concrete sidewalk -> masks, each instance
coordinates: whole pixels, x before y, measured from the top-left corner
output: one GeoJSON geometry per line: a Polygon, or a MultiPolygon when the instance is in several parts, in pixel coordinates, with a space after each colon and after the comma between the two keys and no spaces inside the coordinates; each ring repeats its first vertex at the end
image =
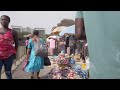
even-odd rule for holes
{"type": "MultiPolygon", "coordinates": [[[[25,56],[24,56],[19,60],[17,60],[17,62],[13,64],[12,69],[12,75],[13,79],[30,79],[30,75],[31,73],[24,72],[22,69],[22,67],[25,56]]],[[[41,78],[42,79],[48,79],[47,74],[48,73],[50,72],[51,68],[50,66],[44,66],[44,69],[41,70],[39,75],[41,78]]],[[[6,77],[5,73],[6,72],[2,73],[1,79],[6,79],[6,77]]]]}
{"type": "MultiPolygon", "coordinates": [[[[13,64],[12,69],[12,73],[13,79],[30,79],[31,73],[28,73],[22,70],[23,61],[25,57],[24,55],[24,57],[17,61],[16,64],[13,64]]],[[[51,79],[47,77],[48,72],[49,73],[53,66],[44,66],[44,69],[41,70],[39,75],[41,78],[42,79],[51,79]]],[[[6,79],[6,76],[4,72],[2,75],[2,79],[6,79]]],[[[76,79],[80,79],[81,78],[77,75],[75,75],[76,79]]],[[[49,56],[49,58],[50,58],[50,57],[49,56]]],[[[51,61],[51,63],[52,63],[52,62],[51,61]]]]}
{"type": "MultiPolygon", "coordinates": [[[[19,66],[23,61],[25,59],[26,55],[24,55],[21,59],[17,60],[15,60],[17,61],[13,63],[12,70],[12,75],[14,73],[19,66]]],[[[3,70],[2,72],[1,79],[6,79],[6,76],[4,71],[3,70]]],[[[2,69],[4,70],[4,68],[2,69]]]]}
{"type": "MultiPolygon", "coordinates": [[[[26,72],[22,70],[22,64],[24,63],[21,63],[18,68],[17,68],[13,74],[13,79],[30,79],[30,75],[32,74],[26,72]]],[[[47,74],[51,69],[50,67],[46,66],[45,65],[44,69],[41,70],[39,75],[41,78],[42,79],[48,79],[47,74]]]]}

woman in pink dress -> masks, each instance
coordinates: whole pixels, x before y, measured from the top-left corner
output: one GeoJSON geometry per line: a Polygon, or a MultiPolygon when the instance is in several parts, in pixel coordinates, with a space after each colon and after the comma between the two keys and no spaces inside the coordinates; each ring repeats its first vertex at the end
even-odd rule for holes
{"type": "Polygon", "coordinates": [[[28,44],[29,40],[29,37],[27,37],[27,39],[25,41],[26,49],[26,53],[27,51],[28,44]]]}
{"type": "Polygon", "coordinates": [[[10,22],[10,17],[6,15],[2,15],[0,19],[0,22],[2,27],[0,29],[0,79],[1,77],[1,73],[2,67],[4,64],[5,70],[5,74],[6,72],[7,79],[12,79],[12,75],[11,70],[12,65],[15,58],[16,53],[18,46],[18,36],[17,32],[9,28],[8,27],[8,26],[10,22]],[[12,45],[15,44],[15,47],[12,45]]]}

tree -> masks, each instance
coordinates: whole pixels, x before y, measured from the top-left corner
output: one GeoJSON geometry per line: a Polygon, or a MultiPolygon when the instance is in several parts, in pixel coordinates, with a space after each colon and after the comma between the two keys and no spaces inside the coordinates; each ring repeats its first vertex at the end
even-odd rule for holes
{"type": "Polygon", "coordinates": [[[75,21],[71,19],[64,19],[62,20],[61,21],[61,22],[56,25],[58,26],[70,26],[75,24],[75,21]]]}
{"type": "Polygon", "coordinates": [[[26,39],[25,38],[24,35],[27,35],[31,33],[28,32],[18,32],[18,38],[22,40],[26,39]]]}

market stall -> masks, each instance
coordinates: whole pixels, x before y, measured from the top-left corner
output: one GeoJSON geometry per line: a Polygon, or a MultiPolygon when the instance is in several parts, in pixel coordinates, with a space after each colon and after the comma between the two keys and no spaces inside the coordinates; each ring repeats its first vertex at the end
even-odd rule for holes
{"type": "Polygon", "coordinates": [[[51,57],[52,66],[51,66],[52,68],[50,72],[48,73],[48,77],[51,79],[86,79],[90,76],[88,76],[89,66],[89,60],[87,60],[87,63],[83,63],[82,61],[75,61],[74,55],[65,54],[62,52],[57,56],[55,56],[51,57]]]}
{"type": "Polygon", "coordinates": [[[59,26],[61,27],[57,27],[53,30],[52,31],[53,34],[57,35],[63,30],[67,27],[63,26],[59,26]]]}
{"type": "Polygon", "coordinates": [[[75,35],[75,25],[73,25],[68,27],[67,27],[58,34],[61,36],[62,36],[66,34],[71,35],[75,35]]]}

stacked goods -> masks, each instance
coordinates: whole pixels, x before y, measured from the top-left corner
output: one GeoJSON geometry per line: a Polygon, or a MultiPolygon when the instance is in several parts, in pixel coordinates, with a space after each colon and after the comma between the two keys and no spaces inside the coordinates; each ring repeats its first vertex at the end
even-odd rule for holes
{"type": "Polygon", "coordinates": [[[75,54],[74,58],[76,62],[80,62],[81,60],[81,55],[79,54],[75,54]]]}
{"type": "Polygon", "coordinates": [[[61,68],[58,67],[54,68],[50,71],[48,75],[49,79],[75,79],[75,72],[70,68],[66,67],[63,69],[59,69],[61,68]]]}
{"type": "MultiPolygon", "coordinates": [[[[84,63],[80,61],[81,62],[76,62],[74,57],[76,56],[72,54],[72,55],[61,53],[57,56],[55,56],[50,59],[54,62],[52,63],[55,64],[51,71],[50,71],[48,75],[50,79],[86,79],[90,76],[87,75],[90,73],[88,73],[90,65],[89,67],[89,58],[86,58],[86,62],[84,63]]],[[[77,56],[80,57],[80,56],[81,55],[77,56]]],[[[78,55],[77,53],[76,55],[78,55]]]]}
{"type": "Polygon", "coordinates": [[[71,65],[74,64],[75,64],[75,62],[73,56],[71,56],[68,54],[61,53],[57,56],[52,58],[53,64],[54,62],[57,66],[54,65],[54,67],[49,73],[49,75],[48,73],[49,78],[54,79],[75,79],[75,73],[72,68],[71,65]]]}
{"type": "Polygon", "coordinates": [[[57,63],[60,68],[63,69],[67,66],[68,66],[69,62],[69,58],[64,55],[66,54],[59,54],[58,56],[57,63]]]}
{"type": "Polygon", "coordinates": [[[73,69],[77,75],[79,75],[80,78],[84,79],[88,79],[89,78],[89,74],[90,64],[89,59],[90,58],[86,59],[86,63],[82,63],[75,65],[74,65],[73,69]]]}

